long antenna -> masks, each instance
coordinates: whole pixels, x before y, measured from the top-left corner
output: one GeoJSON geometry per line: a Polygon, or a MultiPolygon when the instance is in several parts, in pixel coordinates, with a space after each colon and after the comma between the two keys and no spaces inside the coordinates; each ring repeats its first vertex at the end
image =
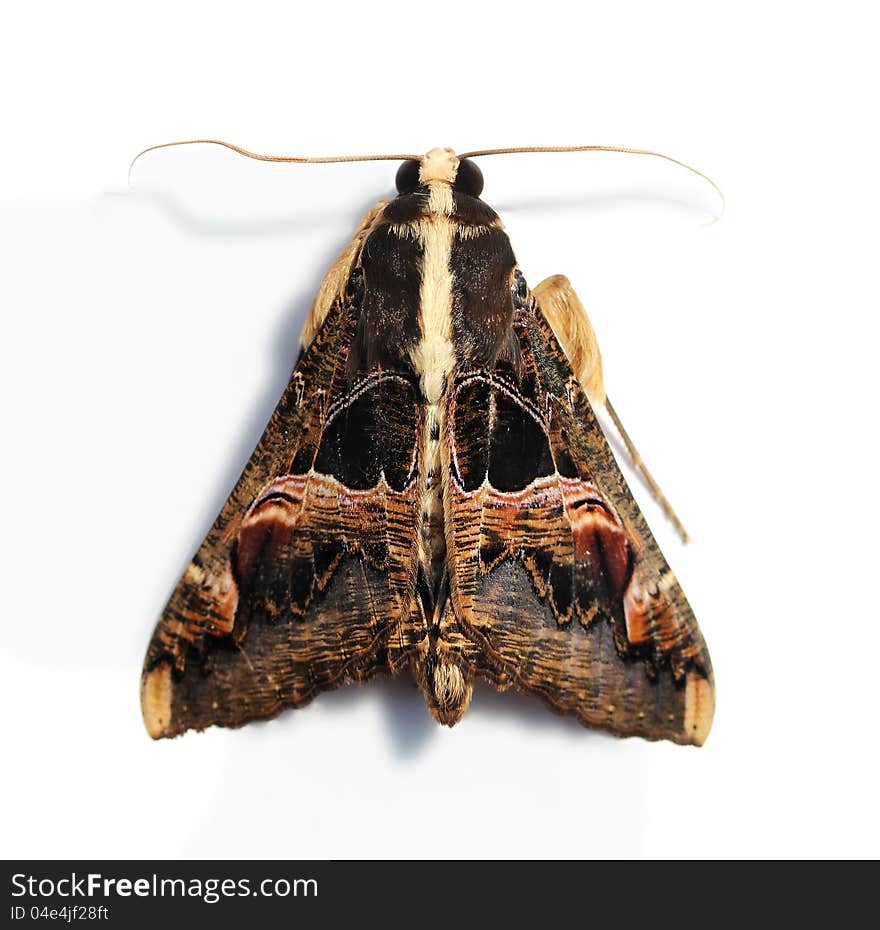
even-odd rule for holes
{"type": "Polygon", "coordinates": [[[651,150],[621,146],[605,145],[584,145],[580,146],[548,146],[516,147],[476,150],[459,155],[460,159],[505,154],[573,153],[580,152],[608,152],[655,157],[668,161],[687,170],[709,183],[719,195],[721,202],[723,215],[726,205],[725,197],[719,185],[710,177],[696,168],[680,160],[666,154],[651,150]]]}
{"type": "Polygon", "coordinates": [[[307,164],[312,163],[331,163],[377,161],[394,160],[392,161],[420,160],[420,156],[408,154],[390,154],[335,156],[319,156],[315,157],[267,155],[253,152],[231,143],[215,139],[206,138],[168,142],[151,146],[138,153],[131,161],[128,173],[128,183],[131,184],[132,171],[136,162],[144,155],[152,151],[164,148],[184,145],[207,144],[222,146],[248,158],[266,162],[307,164]]]}

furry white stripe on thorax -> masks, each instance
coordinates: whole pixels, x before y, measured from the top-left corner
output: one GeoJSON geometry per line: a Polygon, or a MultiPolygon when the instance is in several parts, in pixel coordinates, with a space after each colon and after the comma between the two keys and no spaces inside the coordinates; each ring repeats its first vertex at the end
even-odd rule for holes
{"type": "Polygon", "coordinates": [[[416,231],[423,248],[420,300],[420,341],[411,353],[411,360],[427,404],[422,443],[422,459],[426,477],[423,501],[422,561],[426,568],[445,552],[440,452],[440,437],[444,432],[442,400],[448,379],[455,367],[452,320],[453,276],[450,265],[451,251],[456,225],[450,216],[454,207],[450,183],[438,180],[429,182],[429,213],[419,220],[416,231]]]}

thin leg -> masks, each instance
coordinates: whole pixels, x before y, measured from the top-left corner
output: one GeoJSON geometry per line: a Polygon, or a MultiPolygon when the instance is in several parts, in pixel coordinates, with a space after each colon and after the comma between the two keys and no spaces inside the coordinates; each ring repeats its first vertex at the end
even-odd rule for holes
{"type": "Polygon", "coordinates": [[[626,448],[633,466],[641,475],[658,504],[675,527],[681,538],[683,543],[689,542],[690,537],[677,514],[669,502],[666,496],[648,469],[638,451],[630,438],[609,399],[606,394],[605,407],[626,448]]]}
{"type": "Polygon", "coordinates": [[[562,275],[554,275],[540,282],[533,290],[533,294],[565,353],[579,382],[593,406],[603,406],[605,402],[602,361],[596,336],[585,309],[568,279],[562,275]]]}

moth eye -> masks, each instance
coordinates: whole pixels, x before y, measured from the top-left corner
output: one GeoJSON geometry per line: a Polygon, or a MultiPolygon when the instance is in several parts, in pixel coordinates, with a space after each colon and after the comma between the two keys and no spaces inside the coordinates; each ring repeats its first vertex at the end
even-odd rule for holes
{"type": "Polygon", "coordinates": [[[473,197],[479,197],[483,189],[484,184],[482,172],[478,166],[472,161],[468,159],[465,159],[460,162],[455,181],[453,185],[454,190],[464,193],[473,197]]]}
{"type": "Polygon", "coordinates": [[[419,183],[420,162],[414,160],[409,160],[402,163],[397,172],[395,182],[398,193],[403,194],[411,193],[415,190],[419,183]]]}

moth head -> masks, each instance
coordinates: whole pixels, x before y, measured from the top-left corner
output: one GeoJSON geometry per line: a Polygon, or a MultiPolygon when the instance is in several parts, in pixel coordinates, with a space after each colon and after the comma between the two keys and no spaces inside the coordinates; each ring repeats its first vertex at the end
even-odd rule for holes
{"type": "Polygon", "coordinates": [[[460,159],[451,148],[440,149],[436,148],[428,152],[419,160],[408,160],[401,164],[396,176],[396,187],[399,194],[409,194],[414,192],[418,186],[436,182],[448,183],[456,191],[478,198],[483,190],[483,176],[478,166],[471,159],[460,159]]]}

